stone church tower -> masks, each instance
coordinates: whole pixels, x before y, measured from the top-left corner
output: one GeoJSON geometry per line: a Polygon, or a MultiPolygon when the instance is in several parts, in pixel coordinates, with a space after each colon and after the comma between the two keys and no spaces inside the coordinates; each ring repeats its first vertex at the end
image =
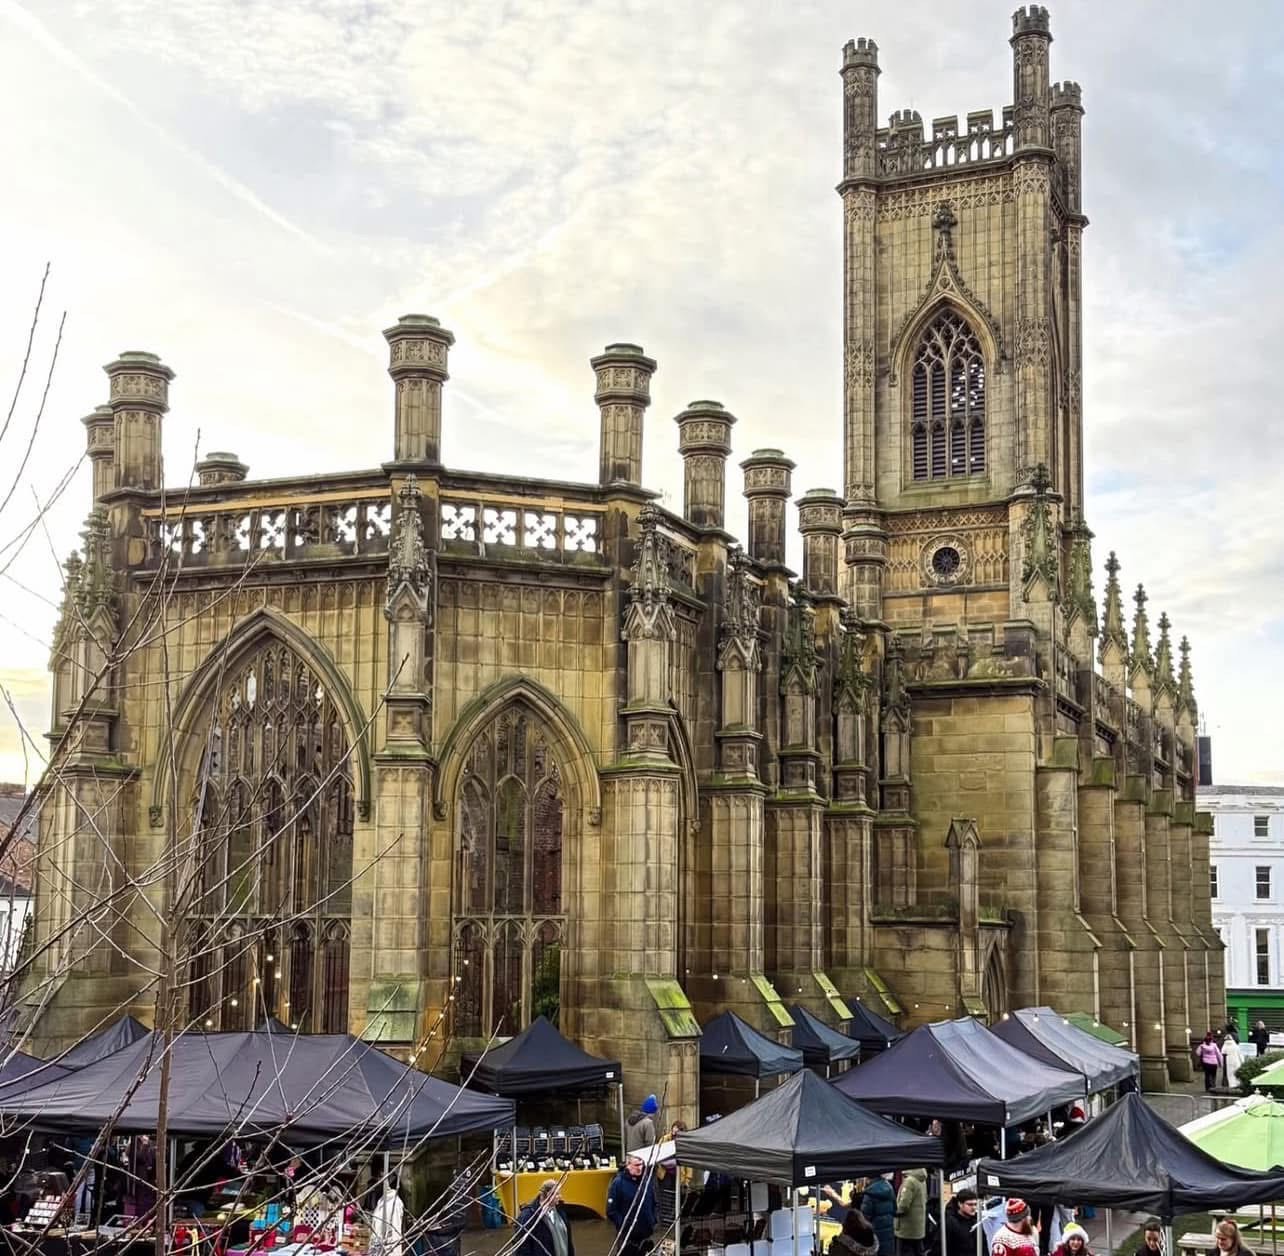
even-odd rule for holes
{"type": "Polygon", "coordinates": [[[94,498],[81,552],[70,558],[52,657],[54,765],[43,783],[36,937],[26,1005],[37,1046],[58,1047],[122,1007],[151,1015],[157,954],[171,944],[185,957],[184,1012],[195,1026],[244,1028],[270,1013],[312,1032],[348,1029],[448,1068],[460,1049],[549,1013],[587,1048],[622,1059],[628,1086],[692,1118],[699,1104],[698,1024],[727,1007],[787,1041],[796,1004],[840,1025],[859,998],[906,1024],[1034,1004],[1091,1012],[1127,1033],[1144,1056],[1148,1085],[1189,1074],[1188,1038],[1223,1014],[1221,947],[1210,925],[1206,820],[1192,808],[1195,704],[1185,639],[1176,673],[1166,617],[1154,646],[1142,589],[1130,639],[1113,555],[1099,623],[1082,481],[1080,89],[1048,82],[1048,14],[1034,6],[1013,17],[1014,105],[932,122],[902,111],[878,128],[876,46],[850,42],[842,62],[845,313],[844,484],[794,495],[791,460],[767,448],[740,460],[750,520],[743,548],[725,530],[726,469],[736,418],[717,400],[695,400],[673,419],[686,482],[680,516],[643,487],[642,436],[656,361],[623,342],[590,359],[600,423],[600,477],[591,485],[451,468],[446,381],[453,335],[430,316],[407,315],[386,331],[393,394],[391,460],[375,470],[254,481],[233,454],[209,454],[193,487],[166,490],[159,452],[173,374],[154,354],[126,353],[107,367],[110,400],[86,418],[94,498]],[[786,563],[791,510],[796,509],[803,570],[786,563]]]}

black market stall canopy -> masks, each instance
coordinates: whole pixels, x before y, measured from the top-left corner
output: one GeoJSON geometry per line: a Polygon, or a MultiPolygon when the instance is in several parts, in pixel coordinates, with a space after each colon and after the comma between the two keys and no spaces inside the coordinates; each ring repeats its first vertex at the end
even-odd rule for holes
{"type": "Polygon", "coordinates": [[[802,1051],[781,1045],[755,1030],[732,1012],[727,1011],[716,1016],[703,1026],[700,1042],[700,1064],[702,1072],[718,1074],[751,1077],[756,1079],[797,1072],[804,1067],[802,1051]]]}
{"type": "Polygon", "coordinates": [[[993,1032],[1009,1044],[1053,1067],[1071,1069],[1083,1075],[1087,1094],[1094,1094],[1117,1085],[1126,1079],[1139,1075],[1139,1059],[1135,1054],[1110,1045],[1076,1027],[1051,1007],[1020,1009],[993,1026],[993,1032]]]}
{"type": "Polygon", "coordinates": [[[867,1057],[883,1051],[904,1037],[903,1032],[870,1008],[861,1000],[849,998],[844,1001],[853,1015],[846,1028],[847,1035],[858,1042],[863,1056],[867,1057]]]}
{"type": "Polygon", "coordinates": [[[498,1095],[517,1097],[550,1094],[585,1094],[598,1092],[622,1082],[621,1063],[592,1056],[567,1039],[544,1017],[540,1016],[521,1033],[500,1046],[481,1053],[465,1053],[460,1063],[461,1077],[467,1085],[498,1095]]]}
{"type": "Polygon", "coordinates": [[[736,1112],[698,1130],[676,1135],[676,1157],[679,1165],[718,1171],[751,1181],[795,1187],[848,1180],[897,1168],[938,1167],[945,1161],[942,1140],[917,1133],[873,1113],[843,1095],[809,1070],[803,1070],[773,1091],[736,1112]]]}
{"type": "Polygon", "coordinates": [[[808,1068],[828,1068],[831,1064],[858,1058],[861,1044],[846,1035],[827,1025],[806,1009],[798,1005],[793,1005],[788,1009],[795,1022],[793,1032],[793,1046],[802,1052],[804,1064],[808,1068]]]}
{"type": "MultiPolygon", "coordinates": [[[[168,1129],[173,1135],[247,1135],[282,1132],[291,1142],[320,1142],[340,1135],[371,1149],[401,1147],[427,1139],[491,1130],[513,1124],[513,1102],[470,1092],[413,1069],[351,1035],[306,1035],[282,1040],[272,1034],[188,1032],[172,1039],[168,1129]]],[[[0,1088],[0,1134],[18,1122],[55,1130],[98,1130],[111,1121],[123,1133],[157,1129],[164,1044],[161,1035],[150,1034],[109,1056],[10,1099],[0,1088]]]]}
{"type": "Polygon", "coordinates": [[[54,1062],[68,1068],[81,1068],[94,1063],[146,1037],[151,1031],[132,1015],[124,1015],[62,1054],[56,1057],[54,1062]]]}
{"type": "Polygon", "coordinates": [[[1081,1075],[1048,1066],[998,1038],[976,1020],[965,1018],[918,1027],[889,1049],[844,1074],[833,1083],[840,1091],[883,1114],[961,1120],[1000,1127],[1020,1124],[1083,1096],[1083,1081],[1081,1075]]]}
{"type": "Polygon", "coordinates": [[[297,1035],[297,1031],[274,1016],[268,1014],[255,1028],[255,1032],[272,1034],[291,1038],[297,1035]]]}
{"type": "Polygon", "coordinates": [[[1180,1214],[1268,1203],[1284,1198],[1284,1169],[1261,1172],[1227,1166],[1200,1149],[1151,1109],[1140,1094],[1130,1093],[1071,1135],[1009,1161],[984,1160],[977,1166],[982,1187],[1042,1202],[1060,1201],[1158,1214],[1167,1223],[1180,1214]]]}
{"type": "Polygon", "coordinates": [[[72,1070],[60,1064],[46,1061],[17,1050],[11,1050],[3,1058],[3,1062],[0,1066],[0,1097],[8,1097],[23,1093],[35,1087],[68,1074],[72,1070]]]}

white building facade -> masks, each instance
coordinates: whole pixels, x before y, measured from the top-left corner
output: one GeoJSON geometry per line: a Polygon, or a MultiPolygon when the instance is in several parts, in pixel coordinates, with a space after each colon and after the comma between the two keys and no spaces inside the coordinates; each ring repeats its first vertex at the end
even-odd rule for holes
{"type": "Polygon", "coordinates": [[[1260,1019],[1275,1033],[1284,1032],[1284,787],[1219,785],[1198,790],[1198,808],[1213,813],[1214,831],[1210,844],[1210,881],[1213,922],[1226,948],[1225,966],[1228,1009],[1243,1031],[1260,1019]]]}

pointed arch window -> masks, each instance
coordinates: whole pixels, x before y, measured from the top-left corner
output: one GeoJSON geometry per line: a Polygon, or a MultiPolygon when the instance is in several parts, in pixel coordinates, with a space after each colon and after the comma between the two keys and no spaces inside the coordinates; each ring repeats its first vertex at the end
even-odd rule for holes
{"type": "Polygon", "coordinates": [[[561,773],[545,731],[528,708],[518,702],[506,708],[476,736],[465,760],[457,792],[456,865],[454,883],[454,1031],[463,1038],[514,1034],[541,1013],[556,1022],[560,1004],[560,959],[565,927],[563,888],[563,793],[561,773]]]}
{"type": "Polygon", "coordinates": [[[286,644],[271,636],[227,672],[210,719],[204,768],[197,786],[196,877],[188,923],[188,1009],[194,1024],[226,1029],[249,1028],[269,1014],[306,1032],[341,1032],[347,1030],[353,827],[353,777],[347,737],[339,710],[311,668],[286,644]]]}
{"type": "Polygon", "coordinates": [[[911,475],[918,483],[982,474],[986,468],[986,368],[981,346],[973,329],[958,311],[946,307],[926,326],[913,353],[911,379],[911,475]]]}

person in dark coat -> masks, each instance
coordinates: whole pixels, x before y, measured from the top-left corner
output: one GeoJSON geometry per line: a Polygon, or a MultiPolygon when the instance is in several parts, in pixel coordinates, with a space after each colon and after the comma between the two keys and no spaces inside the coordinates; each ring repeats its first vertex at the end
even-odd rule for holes
{"type": "Polygon", "coordinates": [[[1254,1027],[1250,1035],[1250,1039],[1256,1047],[1257,1055],[1262,1056],[1266,1055],[1269,1047],[1270,1036],[1264,1022],[1259,1020],[1254,1027]]]}
{"type": "Polygon", "coordinates": [[[878,1256],[879,1246],[877,1237],[869,1223],[857,1209],[848,1209],[843,1219],[841,1232],[831,1242],[829,1249],[830,1256],[878,1256]]]}
{"type": "Polygon", "coordinates": [[[623,1166],[612,1181],[607,1195],[607,1217],[620,1237],[620,1256],[637,1256],[654,1233],[657,1215],[656,1201],[650,1178],[646,1175],[643,1160],[637,1156],[628,1156],[623,1166]]]}
{"type": "Polygon", "coordinates": [[[565,1207],[560,1200],[558,1183],[551,1179],[541,1184],[537,1196],[521,1209],[517,1221],[518,1246],[514,1256],[574,1256],[574,1247],[569,1219],[565,1207]]]}
{"type": "Polygon", "coordinates": [[[975,1228],[977,1224],[977,1197],[974,1191],[965,1189],[954,1195],[945,1209],[945,1256],[974,1256],[976,1247],[975,1228]]]}
{"type": "Polygon", "coordinates": [[[877,1236],[880,1251],[885,1254],[895,1253],[896,1245],[894,1229],[896,1216],[896,1197],[892,1187],[890,1174],[885,1174],[871,1182],[867,1187],[861,1200],[860,1211],[869,1222],[877,1236]]]}

